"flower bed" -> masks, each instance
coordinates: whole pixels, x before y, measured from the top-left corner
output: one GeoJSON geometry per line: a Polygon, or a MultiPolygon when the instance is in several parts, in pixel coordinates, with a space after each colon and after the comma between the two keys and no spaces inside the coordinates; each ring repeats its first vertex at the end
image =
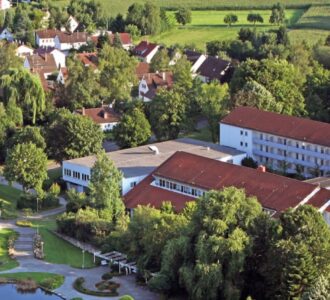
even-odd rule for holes
{"type": "Polygon", "coordinates": [[[98,290],[100,291],[95,290],[91,290],[84,287],[84,285],[85,279],[82,277],[78,277],[73,284],[73,286],[77,291],[82,293],[88,295],[103,297],[111,297],[118,296],[117,287],[118,289],[120,285],[113,282],[109,282],[108,288],[112,288],[108,290],[98,290]]]}
{"type": "Polygon", "coordinates": [[[16,225],[22,227],[31,227],[33,226],[31,222],[30,221],[22,220],[18,220],[17,222],[16,220],[16,225]]]}

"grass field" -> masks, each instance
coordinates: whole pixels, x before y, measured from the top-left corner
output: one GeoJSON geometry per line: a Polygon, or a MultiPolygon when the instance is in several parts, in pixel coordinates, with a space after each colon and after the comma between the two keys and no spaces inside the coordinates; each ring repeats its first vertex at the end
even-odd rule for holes
{"type": "Polygon", "coordinates": [[[2,218],[7,219],[11,219],[17,217],[16,206],[17,201],[19,198],[22,192],[16,189],[9,186],[1,185],[0,183],[0,200],[2,200],[4,207],[3,206],[2,218]]]}
{"type": "MultiPolygon", "coordinates": [[[[39,221],[33,221],[34,226],[38,228],[39,231],[42,236],[44,242],[45,260],[52,263],[61,264],[66,264],[78,268],[82,268],[82,251],[76,247],[65,241],[59,238],[54,234],[51,231],[56,229],[56,222],[54,218],[48,218],[50,219],[39,221]]],[[[90,268],[94,266],[93,260],[93,256],[85,251],[85,267],[90,268]]]]}
{"type": "Polygon", "coordinates": [[[14,259],[11,258],[8,254],[8,239],[11,237],[16,235],[16,234],[13,230],[7,229],[1,229],[0,232],[0,271],[2,271],[12,269],[18,266],[18,262],[14,259]]]}
{"type": "MultiPolygon", "coordinates": [[[[181,1],[173,0],[153,0],[156,4],[162,7],[169,8],[177,8],[181,6],[188,7],[194,9],[221,9],[228,8],[232,9],[237,7],[240,8],[269,8],[275,3],[279,2],[283,4],[288,7],[297,7],[308,6],[312,4],[330,4],[330,0],[276,0],[272,1],[266,0],[179,0],[181,1]]],[[[143,0],[96,0],[102,3],[105,12],[110,16],[114,16],[119,13],[124,14],[126,13],[128,7],[132,4],[136,2],[143,3],[147,1],[143,0]]],[[[58,6],[66,6],[69,2],[69,0],[51,0],[52,3],[58,6]]]]}
{"type": "Polygon", "coordinates": [[[317,29],[330,30],[330,6],[316,6],[308,9],[294,26],[296,28],[303,28],[312,29],[310,28],[317,29]]]}
{"type": "MultiPolygon", "coordinates": [[[[268,10],[255,10],[233,11],[220,11],[212,10],[208,11],[204,10],[205,11],[192,11],[192,23],[185,26],[177,26],[172,30],[153,37],[149,37],[150,40],[168,45],[179,44],[184,45],[191,44],[195,45],[198,49],[205,50],[205,43],[209,41],[216,40],[234,39],[236,37],[237,33],[241,27],[252,27],[253,25],[247,21],[247,15],[251,12],[260,13],[264,19],[264,24],[256,24],[256,28],[260,31],[264,30],[268,30],[275,27],[269,23],[270,11],[268,10]],[[227,13],[235,13],[238,17],[238,22],[230,27],[229,27],[222,21],[227,13]]],[[[286,14],[287,24],[295,24],[304,13],[304,9],[287,9],[286,14]]],[[[169,15],[173,16],[174,12],[169,12],[169,15]]]]}
{"type": "Polygon", "coordinates": [[[0,278],[6,278],[16,280],[22,280],[31,279],[37,282],[37,284],[42,284],[42,282],[46,279],[51,279],[54,281],[55,285],[54,287],[53,285],[53,289],[59,288],[64,282],[64,276],[52,273],[36,272],[21,272],[17,273],[14,273],[0,274],[0,278]]]}
{"type": "Polygon", "coordinates": [[[208,142],[212,142],[211,132],[210,131],[209,127],[205,127],[205,128],[198,130],[196,130],[190,133],[186,134],[180,135],[180,137],[184,137],[189,138],[201,140],[208,142]]]}

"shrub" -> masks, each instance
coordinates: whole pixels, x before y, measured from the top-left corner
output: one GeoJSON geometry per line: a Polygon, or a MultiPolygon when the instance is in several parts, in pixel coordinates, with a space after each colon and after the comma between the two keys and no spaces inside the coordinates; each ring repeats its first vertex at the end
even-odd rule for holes
{"type": "Polygon", "coordinates": [[[106,272],[108,273],[103,274],[101,278],[104,280],[109,280],[113,278],[113,276],[111,272],[106,272]]]}
{"type": "Polygon", "coordinates": [[[241,162],[242,166],[243,166],[256,169],[258,166],[258,164],[253,158],[249,157],[245,157],[241,162]]]}
{"type": "Polygon", "coordinates": [[[20,220],[18,221],[16,221],[16,225],[22,227],[31,227],[33,226],[31,222],[30,221],[20,220]]]}
{"type": "Polygon", "coordinates": [[[88,295],[103,297],[111,297],[118,296],[117,290],[116,289],[120,286],[116,284],[111,291],[107,291],[101,292],[103,291],[98,291],[90,290],[84,287],[83,285],[85,281],[86,280],[82,277],[79,277],[74,281],[73,286],[78,292],[88,295]]]}
{"type": "Polygon", "coordinates": [[[47,193],[47,194],[43,200],[42,203],[42,208],[48,208],[55,207],[59,206],[59,199],[55,194],[51,193],[47,193]]]}
{"type": "Polygon", "coordinates": [[[36,210],[37,200],[36,195],[28,193],[23,193],[19,198],[17,202],[17,209],[25,209],[27,208],[32,210],[36,210]]]}
{"type": "Polygon", "coordinates": [[[129,295],[125,295],[121,297],[120,296],[119,300],[133,300],[135,299],[131,296],[129,295]]]}
{"type": "Polygon", "coordinates": [[[61,286],[62,282],[62,279],[59,275],[58,279],[57,277],[51,278],[46,278],[41,281],[40,284],[41,287],[46,289],[49,290],[53,290],[61,286]]]}

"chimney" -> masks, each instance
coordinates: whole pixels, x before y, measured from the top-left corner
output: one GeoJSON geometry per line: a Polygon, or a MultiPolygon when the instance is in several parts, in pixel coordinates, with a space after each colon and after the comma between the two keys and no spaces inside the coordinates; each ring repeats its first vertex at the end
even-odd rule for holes
{"type": "Polygon", "coordinates": [[[86,115],[84,106],[82,109],[82,115],[85,116],[86,115]]]}
{"type": "Polygon", "coordinates": [[[263,165],[259,165],[257,168],[257,170],[263,173],[267,172],[266,171],[266,167],[263,165]]]}
{"type": "Polygon", "coordinates": [[[108,112],[104,110],[103,114],[103,118],[106,119],[108,118],[108,112]]]}
{"type": "Polygon", "coordinates": [[[166,81],[166,72],[163,72],[162,75],[163,81],[166,81]]]}

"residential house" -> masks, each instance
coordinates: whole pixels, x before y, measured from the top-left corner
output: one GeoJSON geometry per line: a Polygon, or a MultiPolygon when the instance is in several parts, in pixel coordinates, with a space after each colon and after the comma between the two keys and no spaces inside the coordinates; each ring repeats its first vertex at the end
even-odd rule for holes
{"type": "MultiPolygon", "coordinates": [[[[136,185],[145,178],[177,151],[184,151],[210,158],[213,161],[220,160],[236,164],[240,164],[241,160],[245,157],[244,153],[231,148],[219,146],[221,145],[191,139],[184,138],[180,139],[167,141],[150,145],[145,145],[133,148],[109,152],[106,154],[114,163],[117,168],[122,171],[123,175],[121,187],[123,196],[136,185]]],[[[96,156],[90,156],[81,158],[63,161],[63,179],[67,184],[68,189],[73,188],[79,191],[83,191],[87,189],[89,185],[92,167],[94,166],[96,160],[96,156]]]]}
{"type": "Polygon", "coordinates": [[[71,33],[75,32],[76,30],[79,26],[79,21],[78,23],[77,19],[70,15],[67,21],[65,30],[66,30],[71,33]]]}
{"type": "Polygon", "coordinates": [[[20,57],[25,58],[26,56],[33,55],[34,51],[34,49],[23,44],[22,44],[18,45],[18,46],[15,51],[17,56],[20,57]]]}
{"type": "Polygon", "coordinates": [[[77,111],[78,113],[88,117],[92,119],[95,123],[99,125],[102,131],[111,131],[120,121],[120,115],[115,112],[112,108],[111,106],[106,106],[104,105],[98,108],[81,108],[83,109],[77,111]]]}
{"type": "Polygon", "coordinates": [[[170,201],[177,213],[183,210],[187,202],[193,201],[207,192],[211,190],[220,190],[227,187],[235,187],[240,189],[244,189],[248,196],[255,196],[262,206],[264,210],[272,216],[276,217],[289,208],[297,208],[298,206],[307,204],[315,206],[324,216],[330,225],[330,191],[315,185],[267,172],[262,168],[258,169],[249,168],[218,161],[205,157],[191,153],[179,151],[170,157],[124,196],[124,203],[127,209],[132,212],[138,205],[149,205],[159,209],[164,201],[170,201]]]}
{"type": "MultiPolygon", "coordinates": [[[[121,42],[122,46],[125,50],[130,50],[133,46],[133,42],[130,34],[128,33],[112,33],[111,31],[107,31],[106,34],[108,35],[110,44],[113,44],[115,36],[118,35],[121,42]]],[[[98,32],[91,37],[91,38],[95,45],[99,44],[98,43],[99,37],[105,32],[98,32]]]]}
{"type": "Polygon", "coordinates": [[[330,124],[297,117],[259,110],[255,108],[245,107],[238,107],[220,121],[220,145],[231,147],[246,152],[251,157],[260,163],[265,164],[273,169],[282,171],[288,173],[300,173],[307,177],[315,177],[315,175],[326,175],[330,173],[330,124]]]}
{"type": "Polygon", "coordinates": [[[96,52],[82,52],[84,53],[80,53],[76,54],[76,58],[86,67],[90,67],[96,70],[98,66],[98,56],[96,52]]]}
{"type": "Polygon", "coordinates": [[[138,94],[139,99],[141,99],[145,102],[149,102],[153,100],[156,95],[158,90],[162,88],[168,89],[172,87],[173,85],[173,76],[172,72],[162,72],[158,73],[148,73],[144,75],[143,76],[139,83],[139,96],[138,94]]]}
{"type": "Polygon", "coordinates": [[[68,77],[68,69],[65,67],[61,68],[60,68],[58,72],[57,79],[56,77],[56,82],[61,84],[64,85],[68,77]]]}
{"type": "Polygon", "coordinates": [[[55,36],[61,33],[61,31],[54,29],[44,29],[42,30],[36,31],[35,36],[35,41],[37,46],[40,47],[55,47],[55,36]]]}
{"type": "Polygon", "coordinates": [[[205,60],[206,60],[207,56],[203,54],[190,50],[186,50],[185,49],[184,54],[187,58],[187,59],[191,64],[191,71],[193,74],[197,74],[199,68],[205,60]]]}
{"type": "Polygon", "coordinates": [[[3,27],[1,28],[0,29],[0,40],[5,40],[9,42],[12,42],[14,40],[14,36],[13,35],[9,30],[8,28],[3,27]]]}
{"type": "Polygon", "coordinates": [[[139,62],[136,68],[136,75],[139,80],[140,80],[145,76],[150,73],[150,65],[147,63],[143,62],[139,62]]]}
{"type": "Polygon", "coordinates": [[[133,52],[134,55],[138,57],[141,61],[148,63],[150,63],[152,59],[159,49],[160,46],[154,43],[151,43],[147,41],[141,41],[138,45],[134,47],[133,52]]]}
{"type": "Polygon", "coordinates": [[[5,10],[10,8],[11,6],[11,1],[9,0],[0,0],[0,10],[5,10]]]}
{"type": "Polygon", "coordinates": [[[198,77],[199,77],[202,81],[207,83],[215,80],[221,83],[228,82],[229,82],[232,74],[233,68],[230,61],[228,61],[221,59],[217,57],[209,56],[207,56],[205,60],[202,63],[197,70],[198,77]]]}
{"type": "Polygon", "coordinates": [[[55,36],[54,41],[55,46],[54,47],[60,50],[65,52],[65,53],[72,49],[74,49],[78,50],[81,46],[86,45],[87,45],[88,35],[86,32],[78,32],[70,33],[64,32],[60,32],[55,36]]]}
{"type": "Polygon", "coordinates": [[[46,92],[53,89],[53,85],[58,73],[58,68],[53,54],[46,53],[41,55],[37,54],[30,55],[25,57],[24,66],[25,68],[29,69],[31,73],[38,75],[41,81],[43,87],[46,92]]]}
{"type": "Polygon", "coordinates": [[[34,53],[39,55],[40,56],[44,56],[45,54],[49,54],[53,55],[57,68],[59,69],[63,67],[66,67],[66,58],[65,54],[61,51],[55,48],[51,47],[38,47],[34,52],[34,53]]]}

